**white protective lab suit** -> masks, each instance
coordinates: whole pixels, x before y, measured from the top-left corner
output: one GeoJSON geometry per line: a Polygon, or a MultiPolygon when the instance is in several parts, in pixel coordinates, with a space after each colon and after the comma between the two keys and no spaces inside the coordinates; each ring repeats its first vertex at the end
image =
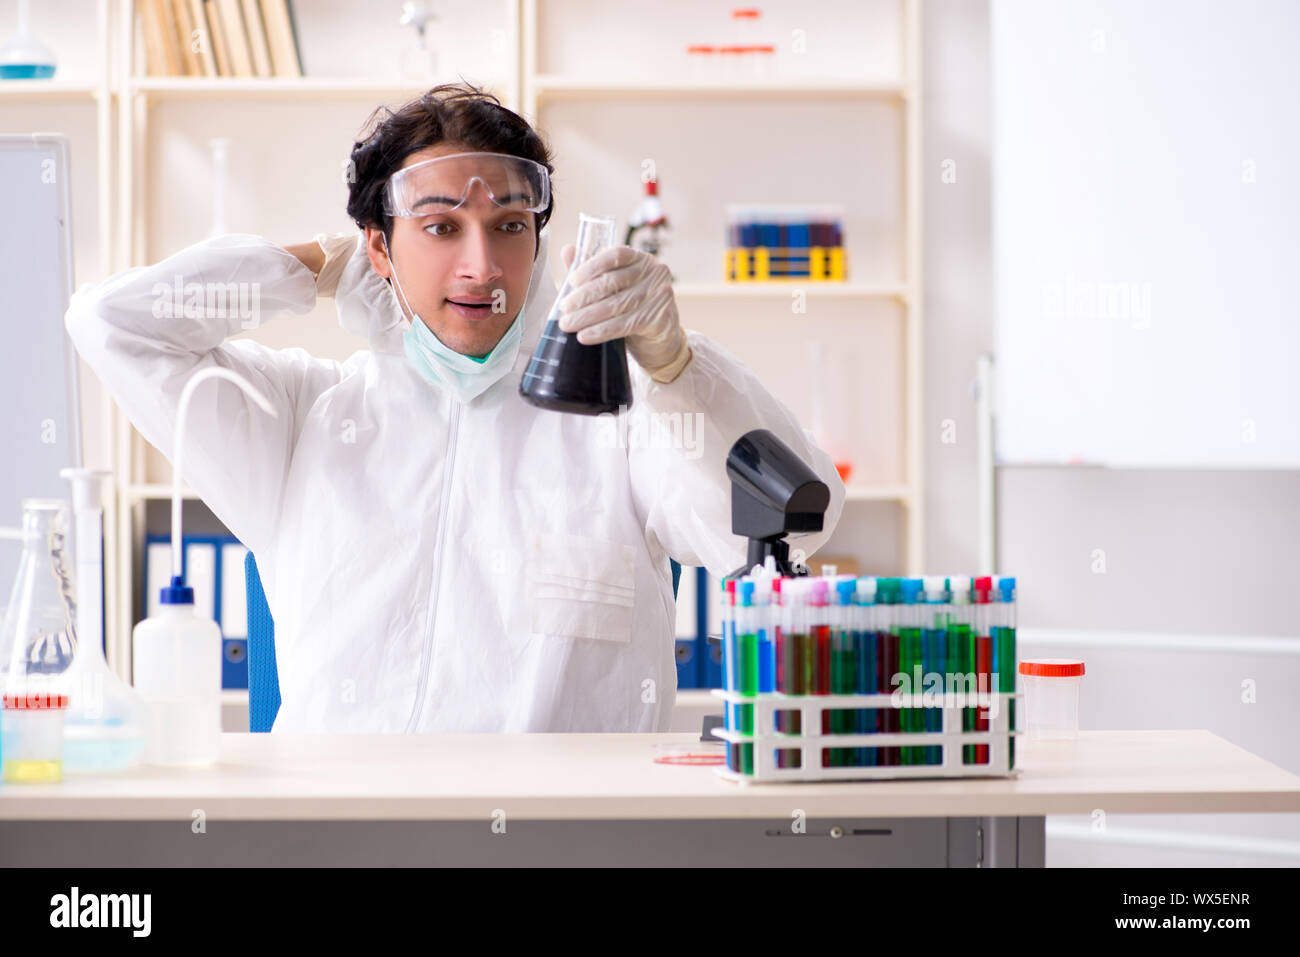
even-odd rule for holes
{"type": "Polygon", "coordinates": [[[262,319],[312,310],[317,297],[312,272],[284,248],[256,236],[230,234],[196,244],[153,266],[134,268],[75,293],[65,321],[74,344],[145,438],[169,456],[179,395],[193,372],[214,365],[240,372],[272,399],[280,416],[269,417],[228,380],[210,380],[192,396],[188,420],[184,478],[234,534],[255,553],[272,615],[282,702],[275,732],[664,731],[675,700],[674,613],[669,557],[722,577],[745,561],[745,540],[731,533],[726,453],[741,433],[769,428],[805,459],[833,491],[823,533],[790,538],[809,555],[829,537],[843,508],[844,489],[830,458],[741,362],[699,333],[687,333],[694,357],[673,383],[657,384],[631,361],[634,401],[624,430],[613,419],[540,411],[518,396],[518,383],[557,292],[548,267],[548,230],[543,232],[525,307],[525,337],[512,372],[464,406],[418,375],[402,351],[405,322],[390,286],[371,271],[361,239],[340,279],[336,298],[343,327],[368,336],[370,347],[341,363],[231,337],[241,331],[241,317],[165,316],[177,283],[258,291],[262,319]],[[664,430],[685,425],[676,449],[646,425],[652,412],[664,430]]]}

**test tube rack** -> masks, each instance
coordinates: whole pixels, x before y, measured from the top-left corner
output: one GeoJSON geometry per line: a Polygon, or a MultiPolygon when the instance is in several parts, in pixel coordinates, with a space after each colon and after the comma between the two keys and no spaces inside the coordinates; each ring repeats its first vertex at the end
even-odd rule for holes
{"type": "MultiPolygon", "coordinates": [[[[752,747],[752,774],[741,773],[724,766],[714,769],[725,779],[744,784],[781,782],[923,778],[1013,777],[1018,774],[1013,765],[1011,739],[1023,733],[1011,730],[1011,701],[1024,698],[1019,692],[951,692],[927,694],[863,694],[787,695],[775,691],[747,695],[716,688],[712,692],[728,706],[752,706],[754,734],[718,727],[712,733],[732,745],[752,747]],[[819,732],[788,734],[775,731],[777,712],[795,712],[801,715],[801,729],[821,729],[823,713],[830,710],[923,707],[930,711],[941,711],[943,730],[823,734],[819,732]],[[940,764],[832,766],[823,762],[825,750],[941,746],[940,764]],[[963,708],[989,708],[987,731],[961,731],[963,708]],[[988,745],[988,762],[977,764],[963,764],[963,745],[988,745]],[[797,766],[778,767],[777,752],[798,753],[797,766]],[[1001,699],[995,709],[990,708],[992,697],[1001,699]]],[[[1025,714],[1023,703],[1016,710],[1025,714]]]]}

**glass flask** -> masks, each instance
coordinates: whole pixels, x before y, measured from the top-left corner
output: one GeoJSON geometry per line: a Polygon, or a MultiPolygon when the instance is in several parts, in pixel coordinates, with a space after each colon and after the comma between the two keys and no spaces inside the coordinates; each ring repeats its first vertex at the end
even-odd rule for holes
{"type": "Polygon", "coordinates": [[[61,474],[72,481],[73,489],[76,572],[76,650],[71,664],[56,683],[69,702],[64,721],[63,771],[68,774],[124,771],[139,761],[146,743],[149,715],[146,704],[139,694],[107,666],[103,641],[103,531],[102,490],[110,472],[87,469],[64,469],[61,474]]]}
{"type": "Polygon", "coordinates": [[[67,566],[66,544],[69,527],[68,507],[64,501],[50,499],[28,499],[23,501],[23,550],[0,635],[0,648],[8,665],[3,688],[6,694],[42,694],[52,692],[55,680],[70,666],[76,647],[75,608],[67,566]]]}
{"type": "Polygon", "coordinates": [[[559,329],[560,303],[572,289],[571,276],[582,264],[603,250],[614,245],[616,219],[580,214],[574,258],[548,316],[536,349],[520,381],[520,393],[531,404],[545,409],[587,415],[614,413],[631,406],[632,396],[625,343],[622,338],[590,345],[580,343],[576,335],[559,329]]]}

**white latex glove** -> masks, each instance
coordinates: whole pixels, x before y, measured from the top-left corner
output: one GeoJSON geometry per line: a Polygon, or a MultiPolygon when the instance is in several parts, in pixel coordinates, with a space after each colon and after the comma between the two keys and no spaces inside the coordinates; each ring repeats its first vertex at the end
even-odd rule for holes
{"type": "MultiPolygon", "coordinates": [[[[560,304],[564,312],[558,323],[564,332],[577,333],[578,342],[589,345],[625,336],[628,351],[654,380],[664,383],[674,380],[690,360],[691,352],[678,315],[668,267],[643,251],[623,245],[604,250],[580,266],[570,278],[573,288],[560,304]]],[[[562,252],[566,268],[572,264],[576,247],[569,243],[562,252]]]]}
{"type": "Polygon", "coordinates": [[[364,239],[364,234],[354,231],[349,233],[329,234],[319,234],[313,238],[325,255],[325,262],[316,278],[316,289],[318,297],[325,298],[333,297],[345,265],[364,239]]]}
{"type": "Polygon", "coordinates": [[[325,254],[325,262],[316,278],[317,296],[323,298],[334,297],[341,327],[348,332],[366,339],[402,324],[404,318],[390,284],[375,272],[369,260],[365,232],[357,232],[315,236],[315,240],[325,254]]]}

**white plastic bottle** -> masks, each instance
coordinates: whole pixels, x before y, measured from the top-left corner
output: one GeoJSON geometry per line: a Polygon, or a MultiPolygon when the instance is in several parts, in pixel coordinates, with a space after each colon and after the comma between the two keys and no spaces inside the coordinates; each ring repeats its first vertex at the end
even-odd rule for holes
{"type": "Polygon", "coordinates": [[[159,613],[138,623],[133,630],[134,687],[149,707],[151,728],[145,762],[164,766],[189,766],[215,763],[219,755],[221,735],[221,672],[222,638],[217,622],[197,616],[192,591],[180,577],[173,577],[171,585],[161,590],[159,613]]]}
{"type": "Polygon", "coordinates": [[[227,379],[240,387],[262,410],[273,417],[278,414],[267,398],[239,374],[220,367],[209,367],[193,375],[183,389],[179,403],[173,443],[172,548],[172,575],[170,585],[161,589],[159,612],[134,626],[132,644],[134,686],[149,708],[151,726],[145,761],[151,765],[184,766],[211,764],[218,760],[221,740],[222,640],[219,624],[196,613],[192,588],[186,586],[182,571],[181,502],[185,422],[193,390],[209,378],[227,379]]]}

